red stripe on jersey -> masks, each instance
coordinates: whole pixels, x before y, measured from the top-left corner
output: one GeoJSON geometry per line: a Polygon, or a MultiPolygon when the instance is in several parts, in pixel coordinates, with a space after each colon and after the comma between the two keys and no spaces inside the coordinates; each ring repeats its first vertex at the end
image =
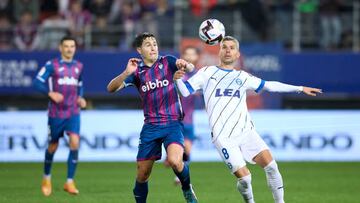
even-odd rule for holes
{"type": "MultiPolygon", "coordinates": [[[[157,111],[155,111],[155,114],[158,119],[157,118],[157,122],[162,123],[163,121],[163,116],[168,114],[167,113],[165,107],[165,100],[163,90],[166,88],[164,87],[157,87],[154,92],[155,93],[155,97],[157,100],[157,107],[158,105],[157,111]]],[[[154,68],[154,71],[155,79],[158,79],[159,81],[163,81],[163,77],[161,73],[162,70],[159,68],[159,64],[161,63],[157,63],[154,68]]],[[[155,110],[157,109],[153,109],[155,110]]]]}

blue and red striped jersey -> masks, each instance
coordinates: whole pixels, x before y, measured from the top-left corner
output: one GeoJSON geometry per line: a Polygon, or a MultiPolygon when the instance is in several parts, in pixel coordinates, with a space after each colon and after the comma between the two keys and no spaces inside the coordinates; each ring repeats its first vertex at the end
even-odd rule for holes
{"type": "Polygon", "coordinates": [[[53,101],[49,101],[48,109],[48,113],[49,117],[56,118],[68,118],[72,116],[80,113],[80,108],[77,102],[78,97],[83,95],[82,76],[83,64],[77,60],[73,60],[70,62],[66,62],[59,58],[55,58],[47,62],[44,67],[41,68],[34,81],[34,86],[40,91],[47,94],[50,91],[58,92],[62,94],[64,98],[63,102],[57,104],[53,101]]]}
{"type": "Polygon", "coordinates": [[[137,70],[124,81],[125,87],[133,85],[137,88],[141,97],[143,110],[145,119],[144,122],[159,125],[167,124],[172,121],[183,120],[183,114],[179,95],[173,81],[173,75],[178,70],[175,63],[177,59],[172,56],[159,56],[158,60],[150,67],[146,66],[143,62],[139,63],[137,70]]]}

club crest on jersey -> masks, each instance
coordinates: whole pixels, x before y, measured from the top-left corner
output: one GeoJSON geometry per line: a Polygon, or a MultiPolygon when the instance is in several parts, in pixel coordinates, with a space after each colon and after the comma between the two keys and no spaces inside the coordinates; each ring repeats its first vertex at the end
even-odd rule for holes
{"type": "Polygon", "coordinates": [[[64,71],[64,67],[60,67],[59,69],[59,73],[60,72],[64,71]]]}
{"type": "Polygon", "coordinates": [[[159,64],[158,68],[159,66],[159,69],[161,69],[163,68],[163,64],[159,64]]]}
{"type": "Polygon", "coordinates": [[[238,86],[242,85],[242,83],[241,79],[238,78],[235,80],[236,84],[240,85],[238,86]]]}
{"type": "Polygon", "coordinates": [[[235,97],[240,98],[240,92],[239,90],[229,89],[225,89],[223,90],[219,88],[217,89],[216,90],[215,97],[235,97]]]}
{"type": "Polygon", "coordinates": [[[77,67],[75,67],[75,73],[78,74],[79,74],[79,68],[77,67]]]}
{"type": "Polygon", "coordinates": [[[169,81],[167,80],[166,79],[161,81],[161,80],[156,79],[155,81],[149,81],[144,84],[141,88],[142,91],[145,92],[158,88],[163,87],[165,87],[169,85],[169,81]]]}

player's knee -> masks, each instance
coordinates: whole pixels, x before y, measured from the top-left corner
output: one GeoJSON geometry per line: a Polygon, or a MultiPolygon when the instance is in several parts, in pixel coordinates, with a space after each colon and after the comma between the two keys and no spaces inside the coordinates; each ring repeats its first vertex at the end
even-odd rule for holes
{"type": "Polygon", "coordinates": [[[237,178],[241,178],[252,174],[250,173],[249,169],[245,166],[242,167],[239,167],[234,173],[234,174],[237,178]]]}
{"type": "Polygon", "coordinates": [[[58,142],[53,142],[55,143],[50,143],[48,147],[48,152],[51,153],[55,153],[55,151],[56,151],[58,146],[58,142]]]}
{"type": "Polygon", "coordinates": [[[180,159],[176,157],[169,158],[168,156],[168,162],[171,168],[172,168],[177,171],[180,171],[182,168],[182,159],[180,159]]]}
{"type": "Polygon", "coordinates": [[[70,148],[71,150],[75,150],[79,149],[79,143],[77,142],[75,143],[70,143],[70,148]]]}
{"type": "Polygon", "coordinates": [[[79,147],[79,139],[78,135],[72,134],[73,135],[69,135],[71,136],[69,146],[71,150],[77,150],[79,147]]]}
{"type": "Polygon", "coordinates": [[[152,171],[142,171],[138,173],[137,177],[137,181],[140,182],[145,182],[149,179],[151,172],[152,171]]]}

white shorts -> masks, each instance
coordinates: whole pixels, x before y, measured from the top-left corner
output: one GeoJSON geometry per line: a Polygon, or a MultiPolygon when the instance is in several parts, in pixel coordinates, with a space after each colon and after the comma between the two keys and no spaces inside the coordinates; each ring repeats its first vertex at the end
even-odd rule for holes
{"type": "Polygon", "coordinates": [[[259,135],[254,129],[253,129],[245,133],[241,133],[241,135],[234,135],[229,138],[227,137],[219,137],[214,143],[216,147],[218,152],[222,158],[225,163],[233,173],[246,165],[246,161],[252,164],[256,164],[252,159],[261,152],[270,148],[267,145],[259,135]]]}

